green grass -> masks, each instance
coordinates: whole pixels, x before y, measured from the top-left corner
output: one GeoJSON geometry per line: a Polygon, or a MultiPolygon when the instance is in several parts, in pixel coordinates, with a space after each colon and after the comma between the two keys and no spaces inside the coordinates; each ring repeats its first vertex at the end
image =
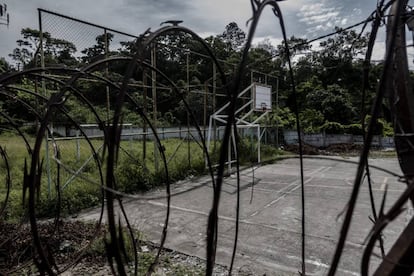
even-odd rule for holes
{"type": "Polygon", "coordinates": [[[397,158],[397,152],[394,150],[388,151],[372,150],[370,153],[369,157],[372,158],[397,158]]]}
{"type": "MultiPolygon", "coordinates": [[[[57,176],[59,166],[55,159],[54,145],[50,141],[48,145],[49,153],[47,157],[46,152],[46,142],[42,143],[41,156],[43,161],[40,191],[40,197],[36,204],[37,216],[44,217],[54,216],[59,208],[62,215],[72,214],[89,207],[96,206],[102,199],[101,185],[106,176],[106,162],[102,155],[104,151],[102,147],[103,140],[96,140],[91,142],[99,157],[97,161],[93,157],[93,152],[86,140],[56,140],[55,144],[60,156],[60,175],[59,182],[57,176]],[[61,197],[60,209],[57,202],[58,193],[57,184],[59,184],[61,197]],[[98,172],[99,164],[101,165],[102,175],[98,172]],[[78,171],[78,176],[73,176],[75,171],[78,171]]],[[[115,169],[116,184],[119,191],[130,193],[144,192],[166,184],[166,174],[165,165],[157,149],[154,155],[154,142],[146,141],[146,155],[144,159],[143,141],[131,141],[125,140],[121,142],[115,169]]],[[[0,135],[0,144],[6,151],[10,165],[11,187],[10,196],[6,211],[2,219],[11,220],[17,220],[24,215],[26,203],[23,207],[23,184],[25,159],[29,169],[31,160],[30,156],[21,137],[9,133],[0,135]]],[[[205,173],[205,163],[202,148],[195,142],[176,139],[161,140],[171,183],[191,175],[199,175],[205,173]]],[[[245,164],[257,162],[256,144],[251,145],[248,140],[242,140],[240,145],[241,161],[245,164]]],[[[0,160],[0,204],[3,204],[6,193],[6,170],[4,160],[0,160]]],[[[273,147],[262,145],[262,160],[271,159],[282,153],[273,147]]],[[[211,154],[213,163],[217,161],[218,152],[211,154]]],[[[33,137],[29,137],[29,144],[33,147],[35,141],[33,137]]]]}

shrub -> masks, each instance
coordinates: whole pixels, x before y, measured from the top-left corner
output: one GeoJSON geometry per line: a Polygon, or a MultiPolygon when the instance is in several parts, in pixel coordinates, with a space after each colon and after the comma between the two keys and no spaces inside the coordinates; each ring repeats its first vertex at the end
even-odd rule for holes
{"type": "Polygon", "coordinates": [[[255,147],[254,143],[251,142],[250,138],[240,138],[239,140],[239,144],[238,148],[239,152],[239,160],[241,163],[248,162],[256,162],[257,160],[257,154],[253,153],[255,152],[254,147],[255,147]]]}
{"type": "Polygon", "coordinates": [[[341,124],[337,122],[331,122],[327,121],[322,125],[321,130],[328,134],[343,134],[344,132],[344,126],[341,124]]]}
{"type": "MultiPolygon", "coordinates": [[[[381,135],[383,134],[383,130],[384,126],[383,123],[382,123],[380,118],[374,125],[373,134],[376,135],[381,135]]],[[[367,115],[365,118],[365,131],[367,131],[371,120],[371,115],[367,115]]]]}
{"type": "Polygon", "coordinates": [[[123,192],[127,193],[148,191],[152,188],[154,177],[139,161],[128,158],[120,162],[115,171],[117,182],[117,189],[123,192]]]}
{"type": "Polygon", "coordinates": [[[352,124],[344,126],[344,129],[345,133],[355,135],[363,135],[362,127],[361,124],[352,124]]]}
{"type": "MultiPolygon", "coordinates": [[[[71,214],[76,213],[84,209],[96,206],[101,200],[101,195],[100,191],[96,187],[89,184],[82,184],[74,182],[68,185],[65,189],[61,191],[60,214],[64,216],[71,214]]],[[[58,201],[57,196],[54,192],[49,199],[47,193],[43,190],[40,200],[37,205],[37,213],[39,217],[51,217],[57,214],[59,210],[58,207],[58,201]]]]}
{"type": "Polygon", "coordinates": [[[390,137],[394,136],[394,130],[391,123],[384,120],[385,119],[380,119],[379,118],[378,123],[382,125],[382,135],[386,137],[390,137]]]}

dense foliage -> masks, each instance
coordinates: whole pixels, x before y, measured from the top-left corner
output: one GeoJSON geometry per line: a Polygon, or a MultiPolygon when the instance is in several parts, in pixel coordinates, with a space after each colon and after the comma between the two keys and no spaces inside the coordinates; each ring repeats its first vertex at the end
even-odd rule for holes
{"type": "MultiPolygon", "coordinates": [[[[326,126],[340,124],[345,132],[359,128],[364,114],[368,114],[382,64],[371,64],[370,87],[365,102],[361,103],[362,73],[363,67],[362,58],[367,46],[367,36],[359,36],[354,30],[337,30],[337,34],[315,44],[309,44],[306,39],[293,37],[288,40],[291,50],[298,95],[298,107],[302,125],[305,132],[317,132],[325,130],[326,126]]],[[[225,94],[225,88],[219,77],[214,77],[212,72],[217,72],[201,44],[184,34],[169,34],[158,40],[156,46],[156,66],[180,87],[200,124],[204,124],[209,115],[227,101],[226,96],[216,96],[225,94]]],[[[274,113],[267,118],[266,124],[289,128],[295,128],[294,118],[295,106],[291,89],[287,76],[287,57],[282,44],[274,46],[267,39],[256,44],[250,51],[248,68],[241,87],[249,86],[251,80],[264,82],[265,78],[276,90],[276,78],[266,78],[265,74],[278,77],[278,109],[274,103],[274,113]],[[261,73],[252,74],[250,70],[261,73]]],[[[97,36],[94,45],[81,49],[76,49],[75,43],[58,38],[54,38],[48,33],[43,33],[43,47],[46,66],[63,66],[78,68],[107,56],[120,55],[130,55],[135,51],[134,43],[130,41],[121,42],[119,50],[108,50],[115,35],[109,33],[97,36]]],[[[168,88],[168,83],[160,77],[156,77],[157,93],[155,97],[147,86],[151,86],[151,72],[144,72],[134,76],[135,87],[130,92],[134,99],[141,104],[151,118],[157,118],[157,125],[172,125],[187,124],[189,117],[181,99],[168,88]],[[156,115],[152,107],[154,98],[157,106],[156,115]]],[[[226,27],[222,34],[205,38],[222,65],[226,74],[231,75],[239,61],[247,35],[232,21],[226,27]]],[[[26,69],[40,65],[39,56],[40,32],[26,27],[21,33],[23,38],[17,41],[17,46],[9,56],[14,60],[14,66],[10,65],[4,58],[0,58],[1,72],[26,69]]],[[[111,103],[117,96],[103,83],[84,80],[78,83],[88,100],[92,102],[100,115],[109,119],[111,112],[111,103]]],[[[73,99],[68,99],[66,106],[67,112],[77,120],[86,123],[95,123],[95,119],[85,106],[73,99]]],[[[24,108],[12,103],[14,99],[0,101],[0,108],[11,117],[25,123],[31,115],[23,112],[24,108]]],[[[120,62],[111,64],[95,73],[114,81],[121,81],[127,64],[120,62]]],[[[139,125],[143,124],[142,120],[127,103],[124,121],[139,125]]],[[[21,79],[21,87],[34,90],[38,89],[36,79],[21,79]]],[[[56,114],[56,124],[65,124],[69,120],[64,116],[56,114]]],[[[390,130],[387,115],[380,122],[386,126],[382,129],[390,130]]],[[[49,94],[60,87],[46,85],[49,94]]],[[[26,100],[33,102],[34,98],[26,95],[26,100]]],[[[276,94],[272,100],[276,101],[276,94]]]]}

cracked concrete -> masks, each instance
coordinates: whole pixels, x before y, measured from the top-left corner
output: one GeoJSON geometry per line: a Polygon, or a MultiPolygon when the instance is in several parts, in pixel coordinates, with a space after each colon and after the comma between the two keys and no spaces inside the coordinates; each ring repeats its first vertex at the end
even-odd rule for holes
{"type": "MultiPolygon", "coordinates": [[[[295,159],[287,159],[274,164],[255,168],[254,174],[251,168],[241,172],[240,217],[240,228],[234,274],[239,270],[249,271],[256,275],[272,275],[297,274],[301,267],[301,206],[299,172],[299,161],[295,159]]],[[[306,261],[307,275],[326,275],[334,251],[342,223],[341,212],[346,208],[356,170],[356,165],[337,161],[318,159],[304,159],[305,174],[306,238],[306,261]]],[[[205,246],[207,218],[212,204],[213,192],[210,177],[202,177],[174,184],[166,247],[205,259],[206,251],[205,246]]],[[[337,275],[359,275],[359,267],[363,249],[363,243],[372,225],[368,217],[372,215],[366,182],[361,189],[351,227],[338,271],[337,275]]],[[[159,242],[166,213],[165,191],[155,191],[145,195],[143,199],[125,200],[125,209],[132,224],[144,233],[146,238],[154,242],[159,242]]],[[[220,216],[219,223],[217,256],[216,261],[220,264],[229,266],[234,242],[236,207],[236,178],[232,176],[224,180],[219,212],[220,216]]],[[[401,193],[405,186],[394,177],[379,170],[372,169],[374,194],[378,208],[386,185],[388,185],[387,208],[401,193]]],[[[397,221],[386,228],[384,233],[386,249],[390,247],[405,225],[406,218],[412,210],[408,209],[397,221]]],[[[371,163],[398,173],[400,171],[397,159],[373,159],[371,163]]],[[[96,219],[99,215],[99,210],[89,210],[78,217],[85,220],[96,219]]],[[[371,269],[375,268],[379,261],[378,255],[371,257],[371,269]]],[[[377,247],[375,252],[380,253],[377,247]]]]}

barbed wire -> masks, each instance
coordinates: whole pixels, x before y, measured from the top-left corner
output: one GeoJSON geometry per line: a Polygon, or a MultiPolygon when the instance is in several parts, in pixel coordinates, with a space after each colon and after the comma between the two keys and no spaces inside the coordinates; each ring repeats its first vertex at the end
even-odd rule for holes
{"type": "MultiPolygon", "coordinates": [[[[107,57],[87,64],[78,69],[62,68],[34,68],[0,77],[0,97],[7,99],[15,97],[18,104],[38,121],[35,140],[29,143],[21,128],[20,120],[10,117],[0,109],[0,114],[23,140],[28,149],[29,162],[24,162],[22,187],[23,199],[26,205],[35,252],[34,261],[39,273],[54,275],[63,272],[72,265],[61,267],[56,263],[56,256],[39,230],[38,206],[36,199],[45,184],[41,180],[41,175],[46,171],[41,152],[44,141],[51,142],[52,161],[56,175],[55,183],[57,211],[55,215],[55,227],[61,218],[62,188],[63,173],[74,175],[84,182],[97,187],[102,192],[99,225],[106,209],[108,228],[110,239],[106,240],[108,262],[113,274],[126,275],[125,242],[122,227],[126,226],[129,239],[133,240],[134,254],[134,275],[138,274],[138,260],[136,238],[124,206],[124,199],[145,200],[154,198],[126,193],[120,187],[116,173],[119,155],[124,151],[121,145],[121,131],[125,105],[130,104],[152,132],[154,137],[154,151],[158,152],[161,160],[162,180],[167,194],[162,198],[166,200],[166,212],[161,228],[160,246],[146,274],[153,273],[168,234],[171,198],[175,194],[170,188],[171,181],[165,148],[154,123],[145,111],[141,102],[130,95],[130,83],[134,84],[143,75],[154,81],[163,79],[173,96],[179,98],[195,126],[199,140],[196,145],[205,153],[209,180],[213,189],[213,198],[207,221],[206,260],[206,275],[212,275],[216,261],[219,229],[219,210],[229,144],[234,142],[236,162],[236,213],[234,221],[235,230],[230,265],[230,275],[234,267],[238,245],[241,204],[240,136],[233,130],[237,128],[235,116],[241,81],[249,66],[248,57],[256,27],[264,8],[270,6],[279,22],[284,38],[284,49],[288,62],[291,93],[296,98],[295,79],[290,57],[291,48],[288,44],[282,14],[275,0],[252,1],[253,16],[251,20],[246,46],[243,50],[232,80],[224,73],[222,61],[218,60],[205,40],[189,29],[179,26],[167,26],[150,33],[145,33],[137,38],[135,57],[107,57]],[[219,166],[214,171],[203,133],[181,88],[163,72],[162,68],[157,68],[144,60],[159,37],[173,33],[181,33],[201,45],[217,68],[220,79],[230,101],[227,111],[227,120],[219,154],[219,166]],[[93,169],[98,171],[99,178],[80,173],[78,166],[65,162],[61,147],[50,126],[56,114],[66,116],[71,127],[82,133],[94,162],[93,169]],[[112,113],[105,118],[97,111],[98,107],[86,97],[81,84],[89,79],[105,84],[109,95],[115,98],[111,103],[112,113]],[[95,145],[82,127],[78,119],[65,108],[72,101],[87,108],[102,129],[103,135],[102,146],[95,145]],[[120,62],[127,67],[121,79],[113,80],[102,74],[102,70],[120,62]],[[36,91],[16,85],[23,79],[28,79],[44,88],[52,87],[54,93],[41,95],[36,91]],[[29,96],[29,100],[22,97],[19,93],[29,96]]],[[[339,160],[358,164],[351,196],[344,212],[345,216],[336,250],[327,275],[334,275],[341,257],[360,188],[366,176],[369,183],[372,172],[367,168],[375,168],[407,182],[407,187],[388,211],[384,210],[387,192],[385,192],[379,210],[372,208],[374,226],[368,237],[368,242],[360,267],[364,276],[368,273],[369,260],[374,244],[381,239],[381,231],[402,212],[404,204],[413,196],[414,186],[410,177],[403,171],[404,176],[390,170],[372,166],[368,161],[375,122],[390,80],[390,69],[395,63],[393,50],[405,50],[407,47],[394,47],[397,30],[406,2],[398,0],[385,3],[381,0],[380,11],[394,3],[398,9],[393,15],[396,19],[389,27],[391,39],[388,45],[384,67],[369,124],[364,140],[364,146],[358,162],[339,160]]],[[[301,274],[306,276],[307,234],[306,222],[311,218],[305,207],[304,159],[302,134],[297,98],[295,115],[299,149],[300,169],[299,173],[301,208],[301,228],[299,232],[301,241],[301,274]]],[[[73,38],[80,40],[81,47],[89,47],[90,38],[82,34],[102,29],[97,26],[82,26],[83,30],[73,38]]],[[[0,154],[6,165],[1,169],[6,171],[6,190],[11,191],[10,170],[7,151],[0,146],[0,154]]],[[[371,18],[348,27],[353,28],[375,20],[374,28],[380,28],[382,17],[371,18]]],[[[373,47],[376,34],[375,29],[371,35],[365,62],[370,63],[370,51],[373,47]]],[[[54,33],[59,33],[60,29],[49,25],[58,25],[54,18],[44,24],[54,33]]],[[[62,23],[64,29],[75,28],[76,24],[62,23]]],[[[7,198],[1,207],[0,216],[7,204],[7,198]]],[[[375,206],[374,197],[370,194],[371,205],[375,206]]],[[[192,133],[186,138],[196,140],[192,133]]],[[[79,258],[75,258],[71,264],[78,262],[79,258]]],[[[134,154],[127,151],[129,158],[134,154]]],[[[368,189],[372,192],[372,184],[368,189]]],[[[54,229],[51,236],[58,230],[54,229]]]]}

